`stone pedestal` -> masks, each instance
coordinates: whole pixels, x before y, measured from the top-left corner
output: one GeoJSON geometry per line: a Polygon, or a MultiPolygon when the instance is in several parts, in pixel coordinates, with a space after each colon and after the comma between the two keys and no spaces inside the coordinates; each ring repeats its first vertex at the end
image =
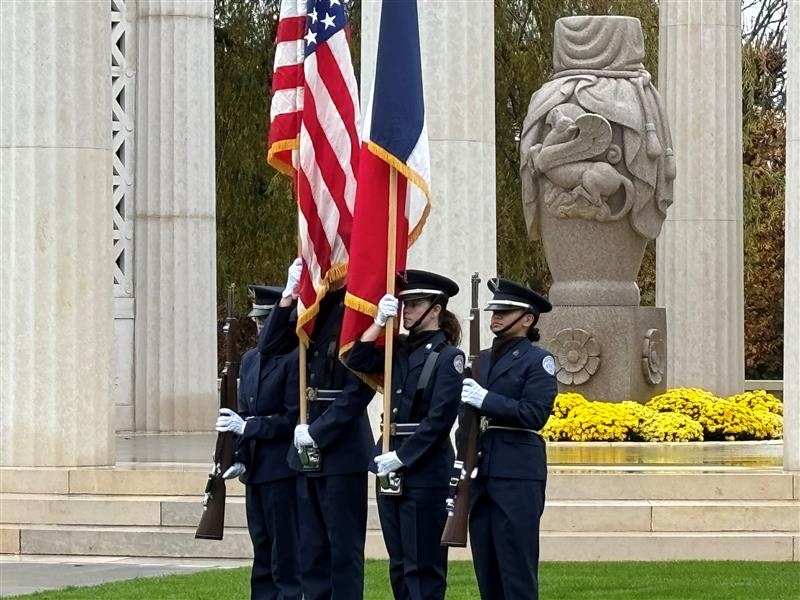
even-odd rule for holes
{"type": "Polygon", "coordinates": [[[532,96],[521,133],[520,156],[523,209],[530,238],[541,239],[553,281],[548,297],[555,309],[541,318],[542,344],[556,356],[558,389],[605,401],[646,400],[665,389],[666,349],[666,321],[663,309],[639,306],[640,294],[636,281],[647,242],[658,236],[672,199],[675,162],[670,130],[659,93],[644,66],[644,37],[638,19],[620,16],[577,16],[562,18],[555,22],[552,76],[532,96]]]}
{"type": "Polygon", "coordinates": [[[626,306],[555,306],[552,312],[542,315],[539,325],[541,345],[555,355],[559,392],[579,392],[589,399],[616,402],[627,400],[647,401],[650,397],[665,392],[667,348],[665,342],[666,318],[664,309],[652,307],[626,306]]]}
{"type": "Polygon", "coordinates": [[[42,0],[35,2],[0,2],[0,229],[0,422],[0,466],[88,466],[113,464],[111,368],[113,354],[111,170],[110,17],[108,1],[63,2],[42,0]]]}
{"type": "Polygon", "coordinates": [[[215,157],[214,110],[213,0],[152,0],[140,3],[137,19],[138,61],[136,108],[137,148],[135,202],[135,427],[141,431],[191,431],[212,429],[217,406],[216,385],[215,157]]]}
{"type": "Polygon", "coordinates": [[[787,146],[785,204],[785,261],[784,302],[784,359],[783,366],[784,388],[784,469],[800,472],[800,304],[797,300],[797,291],[800,287],[800,3],[789,1],[787,31],[787,136],[787,146]]]}
{"type": "Polygon", "coordinates": [[[739,3],[729,0],[694,2],[663,0],[660,4],[660,42],[659,81],[672,129],[677,167],[674,193],[675,201],[657,241],[656,305],[666,308],[670,354],[668,387],[701,387],[722,396],[742,392],[744,376],[742,175],[741,126],[741,8],[739,3]]]}
{"type": "MultiPolygon", "coordinates": [[[[427,269],[446,274],[459,284],[461,291],[449,304],[449,309],[466,320],[470,302],[470,279],[473,271],[479,271],[483,282],[496,275],[495,138],[494,85],[494,6],[491,0],[448,0],[444,2],[423,1],[418,4],[426,118],[431,154],[431,212],[421,236],[409,252],[408,268],[427,269]]],[[[361,84],[362,106],[366,106],[374,75],[378,28],[380,21],[380,1],[364,0],[362,6],[361,84]]],[[[488,327],[484,327],[483,345],[488,345],[492,337],[488,327]]],[[[490,296],[484,282],[481,288],[481,301],[487,301],[490,296]]]]}

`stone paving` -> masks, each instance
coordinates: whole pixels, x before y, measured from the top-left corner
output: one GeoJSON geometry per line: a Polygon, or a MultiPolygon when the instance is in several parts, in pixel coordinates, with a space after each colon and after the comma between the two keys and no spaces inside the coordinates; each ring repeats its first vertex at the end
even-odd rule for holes
{"type": "Polygon", "coordinates": [[[32,593],[40,591],[60,589],[70,586],[87,586],[141,577],[154,577],[175,574],[187,574],[206,569],[231,568],[248,565],[249,561],[241,560],[163,559],[153,558],[52,556],[4,555],[0,558],[0,597],[6,597],[32,593]]]}

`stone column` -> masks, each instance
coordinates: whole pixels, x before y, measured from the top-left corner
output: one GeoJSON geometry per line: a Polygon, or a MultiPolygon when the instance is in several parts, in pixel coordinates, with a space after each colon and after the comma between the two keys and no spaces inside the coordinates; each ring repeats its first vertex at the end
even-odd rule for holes
{"type": "Polygon", "coordinates": [[[784,469],[794,471],[800,471],[800,305],[797,301],[797,291],[800,287],[800,2],[789,2],[787,28],[787,136],[787,154],[785,180],[785,266],[784,297],[784,358],[783,367],[784,389],[784,469]]]}
{"type": "MultiPolygon", "coordinates": [[[[470,301],[470,277],[474,271],[479,271],[484,281],[496,275],[495,140],[494,82],[494,6],[492,0],[419,0],[419,17],[426,118],[430,142],[432,203],[430,215],[422,235],[411,249],[408,259],[408,267],[434,270],[453,278],[461,288],[460,294],[451,301],[449,308],[460,318],[467,318],[470,301]]],[[[366,107],[374,73],[381,4],[375,0],[363,0],[362,5],[361,75],[362,107],[366,107]]],[[[480,291],[483,300],[489,297],[484,282],[480,291]]],[[[485,343],[490,339],[489,329],[484,327],[485,343]]]]}
{"type": "Polygon", "coordinates": [[[743,259],[741,113],[741,14],[739,2],[728,0],[662,0],[660,4],[660,41],[659,84],[671,124],[677,168],[673,203],[657,242],[656,305],[666,309],[668,329],[668,387],[687,386],[704,388],[722,396],[742,391],[744,374],[743,309],[743,259]]]}
{"type": "MultiPolygon", "coordinates": [[[[494,21],[492,0],[418,0],[420,37],[426,119],[431,155],[431,211],[422,234],[410,251],[407,263],[410,268],[429,269],[449,276],[459,284],[461,291],[447,307],[461,319],[463,334],[462,347],[467,348],[471,274],[478,270],[484,282],[481,287],[481,300],[489,299],[485,281],[496,274],[495,146],[494,75],[494,21]]],[[[362,0],[361,74],[362,110],[366,110],[375,69],[381,2],[377,0],[362,0]]],[[[374,431],[378,431],[380,402],[372,401],[369,412],[374,431]]],[[[491,337],[488,326],[483,326],[483,346],[488,345],[491,337]]]]}
{"type": "Polygon", "coordinates": [[[113,350],[111,171],[110,14],[108,1],[65,2],[58,0],[0,2],[0,269],[0,420],[0,463],[4,466],[79,466],[108,465],[114,462],[111,389],[111,369],[113,350]]]}
{"type": "Polygon", "coordinates": [[[212,429],[217,406],[216,391],[215,156],[214,107],[213,0],[140,0],[137,24],[138,58],[136,117],[137,142],[135,204],[135,429],[147,431],[191,431],[212,429]]]}

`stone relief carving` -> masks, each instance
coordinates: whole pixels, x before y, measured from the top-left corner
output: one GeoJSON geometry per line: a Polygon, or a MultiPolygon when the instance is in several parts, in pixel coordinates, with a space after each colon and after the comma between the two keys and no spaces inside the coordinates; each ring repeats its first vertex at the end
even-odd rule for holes
{"type": "Polygon", "coordinates": [[[114,297],[133,297],[133,221],[134,131],[133,100],[135,96],[134,83],[134,70],[129,64],[130,40],[133,36],[126,0],[111,0],[111,76],[112,110],[111,120],[113,156],[112,161],[113,238],[114,274],[114,297]]]}
{"type": "Polygon", "coordinates": [[[528,156],[528,161],[534,174],[539,173],[549,180],[549,185],[544,185],[544,206],[559,217],[576,217],[604,222],[617,220],[628,214],[634,201],[636,193],[630,180],[614,168],[611,161],[619,162],[620,148],[611,142],[612,136],[611,124],[601,115],[587,113],[577,105],[566,103],[552,108],[547,115],[546,122],[551,128],[541,143],[533,146],[528,156]],[[622,208],[613,213],[607,201],[621,186],[624,190],[624,200],[622,208]],[[605,154],[606,161],[592,160],[605,154]]]}
{"type": "Polygon", "coordinates": [[[567,328],[558,332],[550,343],[550,348],[555,355],[557,371],[556,376],[560,383],[568,385],[579,385],[587,382],[596,373],[600,366],[600,345],[593,335],[583,329],[573,328],[567,328]]]}
{"type": "Polygon", "coordinates": [[[642,346],[642,370],[646,381],[652,385],[657,385],[661,383],[664,377],[666,360],[665,355],[666,345],[661,331],[657,329],[649,329],[646,333],[642,346]]]}
{"type": "Polygon", "coordinates": [[[521,136],[521,169],[524,209],[530,237],[539,239],[542,207],[560,218],[575,218],[607,222],[629,217],[630,225],[639,236],[651,241],[657,236],[672,200],[672,183],[675,177],[675,164],[670,133],[661,99],[642,63],[644,56],[644,43],[639,20],[630,17],[580,16],[559,19],[555,25],[554,72],[550,80],[532,96],[521,136]]]}

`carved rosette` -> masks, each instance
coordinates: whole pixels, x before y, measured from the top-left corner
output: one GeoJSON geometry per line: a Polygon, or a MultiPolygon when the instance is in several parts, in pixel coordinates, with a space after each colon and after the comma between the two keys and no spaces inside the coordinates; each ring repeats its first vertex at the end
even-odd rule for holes
{"type": "Polygon", "coordinates": [[[641,361],[643,374],[646,381],[651,385],[657,385],[661,383],[664,377],[665,369],[665,344],[662,332],[658,329],[649,329],[645,335],[642,346],[642,357],[641,361]]]}
{"type": "Polygon", "coordinates": [[[578,328],[567,328],[558,332],[551,342],[550,347],[555,355],[557,366],[556,378],[560,383],[568,385],[579,385],[587,382],[598,371],[600,364],[600,344],[589,332],[578,328]]]}

